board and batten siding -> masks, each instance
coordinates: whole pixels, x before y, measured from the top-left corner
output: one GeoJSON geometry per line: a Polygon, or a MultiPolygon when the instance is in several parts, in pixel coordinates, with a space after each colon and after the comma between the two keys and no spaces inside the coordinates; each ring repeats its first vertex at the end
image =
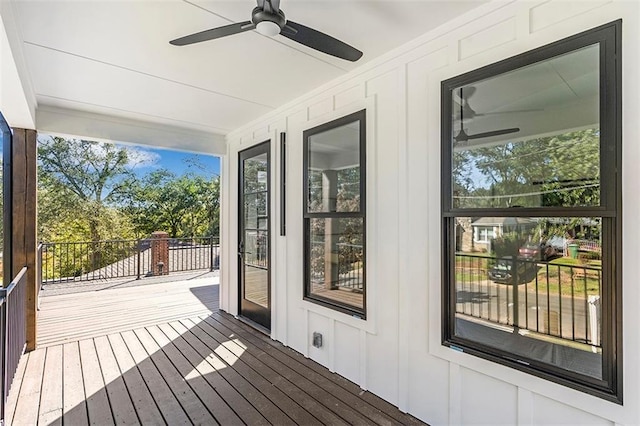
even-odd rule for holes
{"type": "Polygon", "coordinates": [[[229,134],[227,155],[223,161],[223,258],[221,309],[237,314],[237,152],[265,140],[272,139],[271,209],[272,277],[272,337],[431,424],[592,424],[613,425],[640,424],[640,370],[637,363],[640,344],[640,286],[637,282],[640,233],[640,192],[636,191],[640,176],[640,125],[637,119],[640,109],[640,1],[504,1],[486,4],[229,134]],[[620,18],[623,22],[623,282],[624,406],[615,404],[498,364],[441,346],[440,82],[446,79],[620,18]],[[363,108],[367,109],[367,318],[366,322],[303,300],[302,131],[363,108]],[[287,132],[286,236],[279,236],[280,182],[279,132],[287,132]],[[313,331],[322,332],[325,344],[320,350],[310,345],[313,331]]]}

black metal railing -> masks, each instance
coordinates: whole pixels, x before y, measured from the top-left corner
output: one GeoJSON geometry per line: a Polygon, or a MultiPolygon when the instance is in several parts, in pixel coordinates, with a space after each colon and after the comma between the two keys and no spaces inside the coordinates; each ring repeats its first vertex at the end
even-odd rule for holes
{"type": "Polygon", "coordinates": [[[254,231],[246,232],[244,244],[245,245],[244,260],[245,264],[264,269],[268,268],[268,231],[257,230],[259,231],[254,231]]]}
{"type": "Polygon", "coordinates": [[[457,253],[455,271],[457,296],[456,313],[488,321],[492,323],[505,325],[597,347],[601,347],[601,339],[599,331],[602,272],[599,267],[586,264],[580,264],[569,259],[565,262],[543,262],[532,259],[507,257],[500,259],[485,256],[457,253]]]}
{"type": "Polygon", "coordinates": [[[364,282],[362,257],[363,253],[363,246],[360,245],[341,243],[336,244],[338,251],[338,281],[337,286],[343,288],[359,292],[363,291],[363,286],[364,282]]]}
{"type": "Polygon", "coordinates": [[[152,242],[166,241],[168,248],[167,266],[162,262],[161,268],[163,273],[179,272],[208,269],[212,271],[218,269],[220,252],[218,237],[191,237],[187,238],[174,238],[162,239],[152,238],[129,240],[111,240],[92,242],[68,242],[42,243],[39,250],[38,261],[40,265],[41,280],[43,284],[132,277],[140,278],[153,275],[158,271],[154,262],[152,242]]]}
{"type": "MultiPolygon", "coordinates": [[[[340,288],[357,292],[362,292],[364,287],[363,249],[362,245],[343,243],[335,243],[336,258],[329,253],[329,263],[331,263],[333,269],[331,283],[331,288],[340,288]]],[[[325,281],[325,266],[327,263],[325,241],[311,241],[311,262],[312,266],[311,275],[312,280],[317,283],[325,281]]]]}
{"type": "Polygon", "coordinates": [[[0,289],[0,338],[4,349],[0,353],[0,368],[2,368],[2,397],[0,409],[0,418],[4,419],[5,408],[8,395],[21,357],[25,350],[26,344],[26,288],[27,268],[23,267],[13,280],[8,287],[0,289]]]}

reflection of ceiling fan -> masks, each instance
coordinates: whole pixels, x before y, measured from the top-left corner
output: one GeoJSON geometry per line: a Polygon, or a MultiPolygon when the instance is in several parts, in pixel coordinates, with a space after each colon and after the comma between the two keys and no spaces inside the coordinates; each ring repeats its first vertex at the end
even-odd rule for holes
{"type": "Polygon", "coordinates": [[[460,88],[460,96],[456,96],[456,101],[461,107],[460,113],[454,112],[456,121],[463,116],[468,119],[487,116],[508,114],[530,112],[536,112],[543,111],[543,109],[525,109],[502,111],[482,113],[476,113],[469,104],[468,100],[476,91],[476,87],[471,86],[463,88],[460,88]]]}
{"type": "Polygon", "coordinates": [[[364,53],[347,44],[328,35],[285,18],[283,11],[279,8],[280,0],[257,0],[257,7],[252,10],[251,20],[232,24],[196,33],[170,41],[174,45],[181,46],[219,38],[255,29],[261,34],[267,36],[274,36],[280,34],[294,41],[319,51],[336,57],[354,62],[358,60],[364,53]]]}
{"type": "MultiPolygon", "coordinates": [[[[460,130],[456,136],[454,136],[454,144],[464,144],[470,140],[485,138],[502,135],[519,132],[521,128],[508,128],[473,134],[469,134],[463,129],[464,118],[472,118],[492,114],[502,114],[500,113],[494,113],[478,114],[468,105],[468,98],[475,93],[475,87],[467,87],[466,98],[462,88],[460,88],[460,98],[459,107],[460,105],[459,115],[456,115],[456,119],[460,119],[460,130]]],[[[523,110],[519,111],[509,111],[512,112],[523,112],[523,110]]]]}

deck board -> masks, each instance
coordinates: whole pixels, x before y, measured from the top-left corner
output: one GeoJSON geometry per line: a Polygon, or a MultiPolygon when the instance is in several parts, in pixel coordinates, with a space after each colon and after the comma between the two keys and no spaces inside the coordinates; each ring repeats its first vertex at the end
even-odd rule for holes
{"type": "MultiPolygon", "coordinates": [[[[19,395],[16,402],[13,424],[28,424],[30,425],[37,424],[39,410],[35,410],[34,407],[39,407],[42,381],[45,363],[46,350],[37,350],[25,355],[28,357],[24,377],[19,390],[19,395]]],[[[11,392],[15,392],[13,385],[11,392]]],[[[9,411],[13,410],[10,407],[9,411]]]]}
{"type": "Polygon", "coordinates": [[[7,419],[14,425],[31,424],[116,424],[291,425],[341,424],[416,425],[422,423],[352,383],[217,309],[217,285],[196,281],[100,291],[89,295],[81,293],[46,297],[43,301],[41,313],[45,320],[43,346],[23,357],[9,399],[7,419]]]}
{"type": "Polygon", "coordinates": [[[347,423],[289,381],[282,380],[280,375],[246,350],[246,346],[236,340],[230,340],[214,328],[202,322],[196,325],[210,336],[214,344],[218,345],[218,353],[233,362],[233,366],[242,374],[252,379],[252,383],[273,388],[267,395],[276,404],[280,407],[298,424],[324,424],[339,425],[347,423]],[[288,396],[294,396],[295,400],[288,396]]]}
{"type": "Polygon", "coordinates": [[[97,338],[86,340],[94,343],[100,364],[103,381],[106,385],[106,391],[114,419],[115,424],[120,425],[130,425],[139,424],[139,419],[118,365],[110,344],[106,336],[102,336],[97,338]]]}
{"type": "Polygon", "coordinates": [[[45,362],[40,402],[40,408],[38,424],[49,425],[61,425],[63,406],[62,388],[59,384],[63,378],[63,355],[62,346],[58,346],[47,349],[45,357],[45,362]]]}
{"type": "MultiPolygon", "coordinates": [[[[111,411],[104,381],[93,340],[84,340],[79,342],[80,356],[82,362],[82,366],[84,385],[89,422],[94,425],[105,425],[114,423],[111,411]]],[[[43,396],[45,395],[43,390],[43,396]]]]}

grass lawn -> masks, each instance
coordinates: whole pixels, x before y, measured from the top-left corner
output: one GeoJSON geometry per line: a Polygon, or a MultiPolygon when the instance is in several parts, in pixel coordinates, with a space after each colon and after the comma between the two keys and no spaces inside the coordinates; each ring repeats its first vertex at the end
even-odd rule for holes
{"type": "MultiPolygon", "coordinates": [[[[566,257],[562,257],[546,262],[537,263],[537,272],[528,282],[519,284],[526,287],[529,292],[536,291],[536,276],[537,278],[537,290],[540,295],[548,292],[552,295],[557,295],[560,291],[561,295],[586,298],[591,295],[599,295],[601,288],[601,260],[592,260],[585,262],[579,259],[574,259],[566,257]]],[[[479,282],[487,279],[487,271],[491,264],[491,256],[483,254],[475,254],[471,256],[462,254],[456,257],[456,282],[461,283],[479,282]]],[[[509,284],[496,284],[500,286],[509,284]]]]}

